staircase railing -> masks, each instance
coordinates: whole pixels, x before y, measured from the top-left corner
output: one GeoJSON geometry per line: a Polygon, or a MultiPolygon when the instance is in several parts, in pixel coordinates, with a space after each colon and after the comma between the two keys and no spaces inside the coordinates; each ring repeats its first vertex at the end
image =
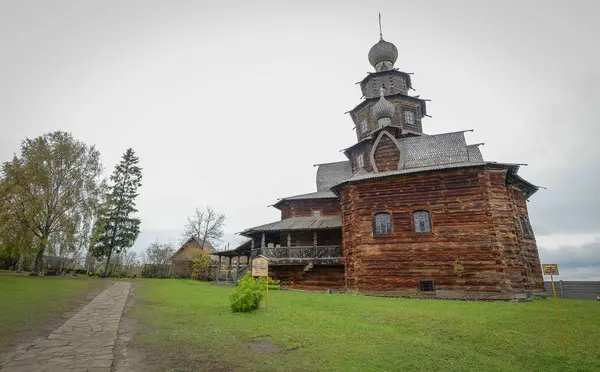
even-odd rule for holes
{"type": "Polygon", "coordinates": [[[245,266],[239,268],[237,272],[237,278],[238,280],[242,278],[248,271],[250,266],[249,265],[245,265],[245,266]]]}

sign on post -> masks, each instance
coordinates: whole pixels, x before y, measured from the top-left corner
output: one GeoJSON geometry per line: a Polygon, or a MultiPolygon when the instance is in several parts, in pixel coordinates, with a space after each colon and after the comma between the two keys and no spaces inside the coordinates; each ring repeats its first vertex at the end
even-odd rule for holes
{"type": "Polygon", "coordinates": [[[269,280],[268,271],[268,259],[263,256],[257,256],[252,262],[252,276],[257,277],[265,277],[266,287],[266,308],[268,311],[268,278],[269,280]]]}
{"type": "Polygon", "coordinates": [[[566,340],[563,328],[562,327],[562,323],[560,315],[560,311],[553,278],[554,275],[559,275],[558,264],[542,264],[543,274],[551,276],[551,281],[553,292],[559,325],[559,328],[561,332],[563,347],[566,359],[568,359],[568,356],[566,340]]]}
{"type": "Polygon", "coordinates": [[[557,264],[543,264],[542,266],[544,275],[559,275],[558,266],[557,264]]]}
{"type": "Polygon", "coordinates": [[[252,276],[257,277],[268,277],[268,260],[266,257],[258,256],[252,262],[252,276]]]}

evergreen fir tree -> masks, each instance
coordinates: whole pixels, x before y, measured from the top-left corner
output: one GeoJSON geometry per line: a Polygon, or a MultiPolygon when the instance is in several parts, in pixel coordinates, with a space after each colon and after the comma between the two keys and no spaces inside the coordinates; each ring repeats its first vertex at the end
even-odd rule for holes
{"type": "Polygon", "coordinates": [[[139,160],[135,155],[133,149],[129,148],[125,153],[110,178],[112,184],[109,188],[104,205],[100,212],[100,216],[97,222],[95,235],[93,239],[93,255],[97,258],[107,257],[104,276],[108,275],[109,262],[113,254],[119,254],[134,244],[139,234],[140,219],[131,216],[136,212],[135,199],[138,195],[137,191],[141,184],[142,175],[141,168],[137,165],[139,160]]]}

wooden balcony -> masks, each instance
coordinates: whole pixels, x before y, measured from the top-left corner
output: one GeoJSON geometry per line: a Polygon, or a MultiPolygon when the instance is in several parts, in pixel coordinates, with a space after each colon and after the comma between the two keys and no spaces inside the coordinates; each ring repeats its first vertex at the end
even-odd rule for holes
{"type": "Polygon", "coordinates": [[[342,255],[341,246],[292,246],[290,247],[263,247],[252,249],[251,258],[261,255],[267,257],[270,261],[272,265],[281,265],[306,264],[310,262],[318,264],[336,264],[341,263],[341,259],[342,255]]]}

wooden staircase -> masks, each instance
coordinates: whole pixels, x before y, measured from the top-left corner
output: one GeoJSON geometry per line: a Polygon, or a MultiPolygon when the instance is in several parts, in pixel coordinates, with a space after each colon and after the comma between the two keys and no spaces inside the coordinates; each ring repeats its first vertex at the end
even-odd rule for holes
{"type": "Polygon", "coordinates": [[[238,280],[245,276],[248,271],[250,267],[250,265],[246,265],[246,266],[240,268],[237,272],[237,278],[238,280]]]}
{"type": "Polygon", "coordinates": [[[314,266],[314,264],[313,262],[309,262],[308,264],[304,266],[301,276],[307,275],[305,274],[309,272],[313,269],[314,266]]]}

